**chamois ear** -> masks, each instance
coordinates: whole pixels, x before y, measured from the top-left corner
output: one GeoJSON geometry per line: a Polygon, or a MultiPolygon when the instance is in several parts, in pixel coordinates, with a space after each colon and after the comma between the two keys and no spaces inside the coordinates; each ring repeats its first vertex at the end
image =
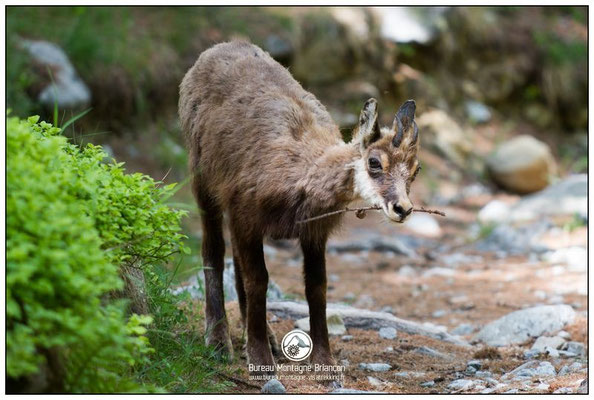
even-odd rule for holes
{"type": "Polygon", "coordinates": [[[365,149],[372,143],[379,139],[381,135],[378,123],[378,117],[377,102],[374,98],[370,98],[364,105],[359,118],[359,122],[356,133],[354,136],[355,140],[358,140],[361,146],[361,150],[365,149]]]}
{"type": "Polygon", "coordinates": [[[410,145],[415,144],[418,138],[418,129],[414,120],[414,116],[416,108],[415,100],[408,100],[401,106],[396,115],[393,124],[392,129],[395,133],[393,144],[395,147],[399,147],[403,140],[405,134],[410,131],[411,126],[413,129],[412,136],[409,142],[410,145]]]}

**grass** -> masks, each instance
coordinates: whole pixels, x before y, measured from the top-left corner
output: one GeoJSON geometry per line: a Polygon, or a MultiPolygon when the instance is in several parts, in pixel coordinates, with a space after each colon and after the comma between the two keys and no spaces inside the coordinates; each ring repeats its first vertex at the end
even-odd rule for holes
{"type": "Polygon", "coordinates": [[[199,304],[194,304],[186,293],[175,297],[168,290],[169,286],[175,281],[176,269],[157,268],[162,281],[169,283],[165,286],[147,284],[149,301],[154,321],[147,335],[155,351],[151,356],[150,362],[136,372],[136,377],[138,381],[146,385],[157,386],[169,392],[180,393],[209,393],[222,392],[234,386],[224,376],[231,374],[230,366],[218,358],[212,347],[206,346],[204,339],[202,315],[199,304]]]}

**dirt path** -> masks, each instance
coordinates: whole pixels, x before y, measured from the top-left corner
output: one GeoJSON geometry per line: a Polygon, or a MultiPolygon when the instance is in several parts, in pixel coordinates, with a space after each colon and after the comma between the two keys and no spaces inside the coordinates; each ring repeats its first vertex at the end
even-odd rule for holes
{"type": "MultiPolygon", "coordinates": [[[[545,261],[536,253],[505,255],[477,251],[470,242],[466,244],[470,225],[478,209],[494,197],[479,196],[442,208],[448,214],[447,218],[436,218],[440,226],[440,233],[432,237],[426,237],[404,226],[385,223],[380,215],[371,213],[365,220],[358,220],[352,215],[347,216],[342,231],[331,239],[327,256],[328,288],[328,302],[348,304],[362,309],[391,312],[398,317],[456,334],[470,343],[470,347],[462,347],[422,336],[399,332],[396,339],[382,339],[375,330],[348,329],[346,339],[340,336],[331,336],[331,346],[337,362],[346,366],[343,387],[361,390],[400,393],[489,392],[510,392],[551,393],[557,390],[575,391],[587,374],[585,357],[539,355],[536,360],[552,362],[556,375],[517,380],[502,380],[502,375],[527,362],[523,353],[531,348],[533,342],[494,349],[473,341],[474,334],[486,324],[514,311],[543,304],[568,304],[577,312],[576,320],[564,329],[569,340],[586,343],[587,315],[586,270],[579,271],[545,261]],[[355,244],[369,242],[378,237],[398,239],[416,254],[412,257],[394,254],[390,251],[356,250],[355,244]],[[392,369],[384,372],[372,372],[361,370],[358,363],[388,363],[392,369]],[[467,362],[479,358],[481,371],[475,374],[467,372],[467,362]],[[452,382],[462,378],[473,383],[458,388],[450,386],[452,382]],[[439,355],[427,355],[421,348],[435,350],[439,355]],[[564,375],[557,374],[566,366],[564,375]]],[[[267,243],[265,250],[271,279],[279,285],[286,298],[302,300],[304,295],[300,252],[296,243],[267,243]]],[[[587,228],[582,227],[572,230],[550,229],[538,241],[551,249],[571,246],[586,246],[587,228]]],[[[244,371],[243,338],[235,302],[228,302],[233,341],[239,356],[235,363],[244,371]]],[[[289,393],[330,392],[333,388],[315,383],[283,380],[289,393]]],[[[280,319],[269,312],[269,318],[279,339],[294,328],[294,321],[280,319]]],[[[248,380],[247,371],[242,378],[248,380]]]]}

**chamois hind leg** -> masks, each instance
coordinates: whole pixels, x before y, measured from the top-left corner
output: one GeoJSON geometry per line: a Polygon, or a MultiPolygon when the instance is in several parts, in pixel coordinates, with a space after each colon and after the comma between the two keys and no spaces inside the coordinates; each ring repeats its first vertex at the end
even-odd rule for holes
{"type": "Polygon", "coordinates": [[[237,222],[231,217],[229,225],[233,238],[235,257],[239,262],[246,302],[245,315],[247,330],[247,349],[248,363],[261,368],[250,371],[254,375],[267,375],[274,374],[274,361],[268,336],[268,327],[266,319],[266,293],[268,282],[268,276],[264,259],[262,237],[255,237],[245,231],[245,226],[237,222]],[[267,367],[267,371],[263,372],[261,367],[267,367]]]}
{"type": "Polygon", "coordinates": [[[223,216],[220,208],[201,184],[198,177],[193,178],[193,189],[200,211],[203,235],[202,248],[205,288],[206,344],[215,347],[220,354],[231,358],[233,353],[229,332],[224,303],[223,278],[225,245],[223,236],[222,225],[223,216]]]}
{"type": "Polygon", "coordinates": [[[305,293],[309,307],[310,321],[310,332],[313,343],[313,348],[311,358],[311,363],[316,364],[320,364],[333,365],[335,362],[331,354],[329,343],[326,316],[326,293],[327,285],[325,261],[325,240],[313,240],[302,238],[301,245],[304,257],[304,265],[305,293]]]}
{"type": "MultiPolygon", "coordinates": [[[[244,280],[242,275],[238,252],[233,235],[231,235],[232,246],[233,250],[233,258],[235,274],[235,283],[241,317],[241,320],[244,331],[247,329],[246,321],[247,315],[247,304],[244,284],[244,280]]],[[[280,355],[280,350],[276,336],[273,330],[271,329],[270,324],[267,323],[267,331],[270,344],[273,355],[277,356],[280,355]]]]}

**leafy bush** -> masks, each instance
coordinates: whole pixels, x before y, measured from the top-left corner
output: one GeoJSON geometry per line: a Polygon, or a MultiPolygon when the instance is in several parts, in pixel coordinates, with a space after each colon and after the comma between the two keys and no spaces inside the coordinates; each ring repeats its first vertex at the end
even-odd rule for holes
{"type": "Polygon", "coordinates": [[[66,138],[58,135],[60,130],[31,116],[26,122],[12,117],[7,122],[7,269],[6,278],[7,376],[14,380],[38,374],[49,366],[61,365],[64,377],[47,390],[82,392],[113,392],[152,389],[151,385],[143,388],[131,378],[133,369],[146,362],[152,349],[145,334],[151,317],[134,315],[126,317],[126,302],[110,299],[113,292],[123,289],[119,266],[142,269],[149,282],[160,279],[152,266],[167,261],[174,252],[186,251],[178,222],[185,212],[170,209],[162,203],[173,192],[173,185],[161,187],[150,178],[140,174],[125,174],[121,164],[103,162],[107,156],[100,147],[89,145],[82,149],[68,143],[66,138]],[[57,349],[58,360],[53,359],[57,349]]]}

